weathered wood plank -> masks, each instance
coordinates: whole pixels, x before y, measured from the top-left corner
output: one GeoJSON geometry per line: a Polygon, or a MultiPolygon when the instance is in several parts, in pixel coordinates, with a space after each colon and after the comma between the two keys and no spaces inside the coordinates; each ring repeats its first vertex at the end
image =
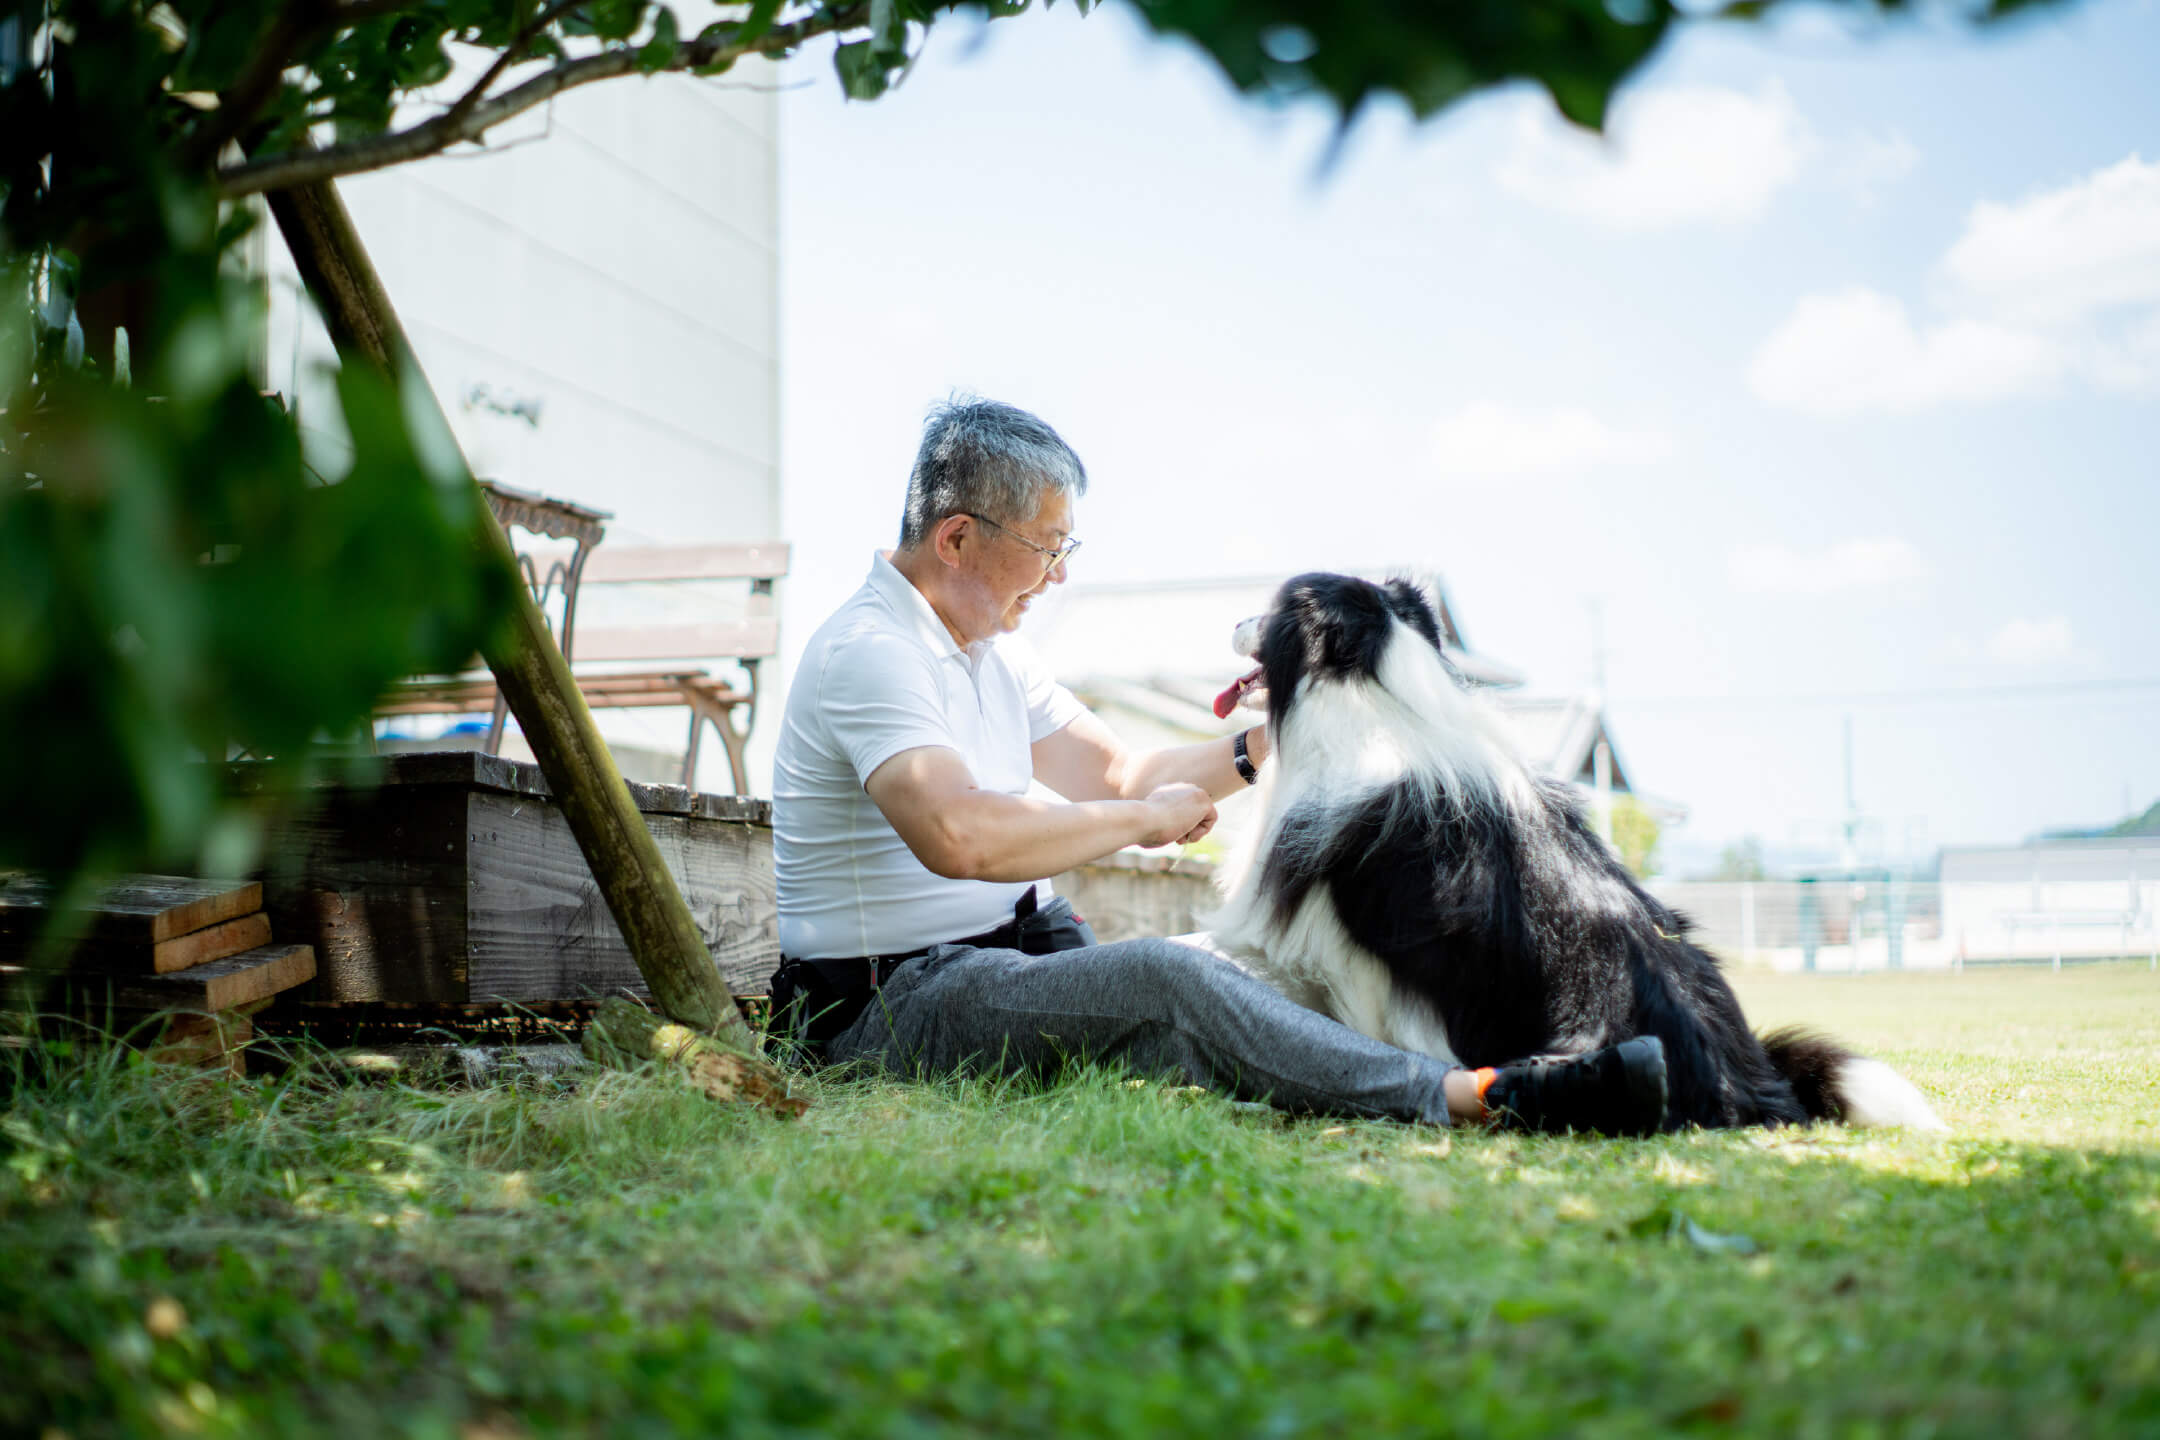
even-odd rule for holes
{"type": "MultiPolygon", "coordinates": [[[[313,949],[306,945],[270,945],[168,975],[103,976],[71,974],[55,977],[49,997],[130,1009],[222,1011],[283,992],[313,978],[316,971],[313,949]]],[[[0,976],[16,976],[25,973],[18,965],[0,965],[0,976]]]]}
{"type": "MultiPolygon", "coordinates": [[[[644,994],[638,974],[561,815],[551,806],[521,810],[497,796],[475,793],[470,805],[468,942],[470,961],[468,1000],[475,1002],[542,1000],[617,993],[644,994]]],[[[650,813],[644,819],[730,989],[735,994],[764,994],[778,959],[770,831],[762,826],[650,813]]]]}
{"type": "Polygon", "coordinates": [[[270,917],[258,912],[168,940],[157,942],[152,953],[152,971],[160,974],[173,973],[240,954],[270,944],[272,937],[270,917]]]}
{"type": "MultiPolygon", "coordinates": [[[[466,799],[473,791],[463,784],[412,784],[330,793],[319,806],[279,820],[265,847],[273,862],[265,878],[266,901],[276,936],[316,947],[319,977],[304,998],[346,1002],[463,1002],[466,998],[466,799]]],[[[501,795],[512,806],[544,807],[536,796],[501,795]]],[[[453,758],[415,755],[398,760],[453,758]]]]}
{"type": "MultiPolygon", "coordinates": [[[[173,973],[269,944],[271,937],[270,916],[261,912],[162,941],[89,939],[77,942],[57,967],[68,972],[112,974],[173,973]]],[[[0,959],[24,965],[32,961],[30,936],[0,936],[0,959]]]]}
{"type": "Polygon", "coordinates": [[[128,981],[123,992],[128,999],[140,996],[168,1008],[219,1012],[279,994],[313,978],[317,970],[313,948],[303,944],[274,944],[173,974],[148,977],[128,981]]]}
{"type": "MultiPolygon", "coordinates": [[[[354,794],[417,787],[441,786],[488,790],[508,794],[553,798],[538,766],[472,750],[404,752],[376,757],[367,762],[368,775],[360,783],[330,775],[319,776],[311,783],[315,790],[354,794]]],[[[759,824],[770,824],[770,801],[746,796],[700,795],[698,813],[759,824]]],[[[267,768],[258,762],[233,762],[225,767],[227,784],[235,794],[271,794],[267,768]]],[[[681,786],[625,781],[632,798],[641,810],[665,809],[681,786]]]]}
{"type": "MultiPolygon", "coordinates": [[[[132,875],[104,890],[85,912],[62,918],[63,933],[155,944],[260,910],[264,900],[259,883],[158,875],[132,875]]],[[[20,874],[0,879],[0,933],[17,934],[35,930],[45,923],[52,900],[51,886],[41,877],[20,874]]]]}

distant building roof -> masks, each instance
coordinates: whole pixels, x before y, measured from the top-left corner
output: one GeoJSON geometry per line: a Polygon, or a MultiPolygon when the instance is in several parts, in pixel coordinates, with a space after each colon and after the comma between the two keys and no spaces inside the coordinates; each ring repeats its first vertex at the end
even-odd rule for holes
{"type": "Polygon", "coordinates": [[[1549,697],[1499,693],[1488,698],[1505,716],[1509,733],[1523,759],[1558,777],[1587,784],[1594,780],[1595,749],[1601,739],[1607,744],[1611,767],[1612,789],[1625,793],[1632,788],[1604,720],[1603,710],[1596,695],[1549,697]]]}
{"type": "MultiPolygon", "coordinates": [[[[1203,710],[1240,667],[1229,641],[1236,623],[1265,611],[1287,575],[1080,585],[1052,588],[1029,627],[1029,637],[1071,686],[1075,677],[1104,676],[1168,681],[1173,691],[1204,683],[1208,688],[1196,700],[1203,710]]],[[[1437,574],[1408,572],[1437,596],[1444,651],[1465,677],[1480,685],[1499,688],[1519,686],[1525,678],[1519,671],[1469,650],[1437,574]]],[[[1396,572],[1375,572],[1362,576],[1379,581],[1396,572]]]]}

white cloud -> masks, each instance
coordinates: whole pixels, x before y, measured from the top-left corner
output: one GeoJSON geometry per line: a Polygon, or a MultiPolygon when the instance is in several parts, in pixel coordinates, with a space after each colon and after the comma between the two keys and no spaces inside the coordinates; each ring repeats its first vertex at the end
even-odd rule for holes
{"type": "Polygon", "coordinates": [[[1803,297],[1757,350],[1748,375],[1755,393],[1768,403],[1819,415],[1908,412],[1942,405],[1997,400],[2038,390],[2065,376],[2117,390],[2160,390],[2160,163],[2147,164],[2135,153],[2067,185],[2011,203],[1980,202],[1936,269],[1942,316],[1915,323],[1902,301],[1862,287],[1803,297]]]}
{"type": "Polygon", "coordinates": [[[2084,357],[2084,367],[2098,385],[2115,390],[2160,390],[2160,306],[2156,306],[2122,326],[2119,333],[2093,339],[2084,357]]]}
{"type": "Polygon", "coordinates": [[[2061,615],[2039,619],[2014,619],[2004,624],[1990,638],[1987,649],[1990,659],[2013,664],[2032,664],[2069,658],[2075,654],[2074,634],[2070,621],[2061,615]]]}
{"type": "Polygon", "coordinates": [[[1460,476],[1512,475],[1543,471],[1578,470],[1604,465],[1651,463],[1670,454],[1670,444],[1662,433],[1614,427],[1582,409],[1522,410],[1482,401],[1435,422],[1431,430],[1431,454],[1441,474],[1460,476]]]}
{"type": "Polygon", "coordinates": [[[1815,594],[1885,587],[1929,577],[1932,571],[1923,554],[1910,542],[1898,537],[1867,537],[1842,540],[1819,549],[1805,550],[1776,543],[1740,546],[1728,556],[1728,577],[1737,590],[1761,593],[1815,594]]]}
{"type": "Polygon", "coordinates": [[[1964,231],[1941,263],[1944,276],[1964,298],[1994,313],[2045,326],[2077,323],[2118,307],[2160,305],[2160,162],[2146,163],[2135,153],[2072,184],[2009,204],[1985,202],[1973,207],[1964,231]]]}
{"type": "Polygon", "coordinates": [[[1901,133],[1893,132],[1884,136],[1859,136],[1839,146],[1831,162],[1832,179],[1862,199],[1872,199],[1876,191],[1904,179],[1921,163],[1921,151],[1901,133]]]}
{"type": "Polygon", "coordinates": [[[1629,92],[1616,107],[1605,139],[1563,125],[1546,105],[1525,105],[1518,113],[1512,146],[1495,171],[1503,188],[1539,205],[1620,228],[1653,229],[1692,223],[1742,223],[1761,217],[1774,193],[1794,179],[1814,142],[1804,119],[1781,86],[1771,83],[1753,95],[1716,87],[1670,87],[1629,92]]]}
{"type": "Polygon", "coordinates": [[[1758,350],[1749,368],[1749,386],[1765,402],[1817,415],[1840,416],[1873,411],[1906,412],[1941,404],[1992,400],[2019,393],[2058,374],[2066,363],[2057,346],[2046,338],[1986,321],[1956,320],[1917,329],[1900,300],[1861,287],[1833,294],[1804,297],[1758,350]]]}

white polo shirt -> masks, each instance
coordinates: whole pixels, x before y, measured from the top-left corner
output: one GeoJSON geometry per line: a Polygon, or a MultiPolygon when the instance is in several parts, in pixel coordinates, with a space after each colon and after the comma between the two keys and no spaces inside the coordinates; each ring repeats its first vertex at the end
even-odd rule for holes
{"type": "Polygon", "coordinates": [[[864,783],[885,761],[910,748],[941,745],[959,753],[982,788],[1019,796],[1032,780],[1031,744],[1069,725],[1084,709],[1025,643],[1008,634],[962,649],[914,585],[880,553],[865,584],[812,636],[791,682],[774,768],[774,832],[780,950],[791,959],[898,954],[989,930],[1008,920],[1028,884],[945,879],[923,867],[865,792],[864,783]]]}

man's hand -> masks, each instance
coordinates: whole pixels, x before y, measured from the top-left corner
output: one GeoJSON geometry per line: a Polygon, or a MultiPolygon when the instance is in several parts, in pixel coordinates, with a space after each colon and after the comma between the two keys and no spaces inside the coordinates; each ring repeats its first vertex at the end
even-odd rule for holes
{"type": "Polygon", "coordinates": [[[1206,790],[1188,783],[1165,784],[1143,798],[1064,803],[982,790],[959,753],[943,746],[923,746],[901,752],[873,771],[864,789],[908,848],[932,873],[948,878],[1005,882],[1036,879],[1094,861],[1131,843],[1153,846],[1199,839],[1212,829],[1216,814],[1206,790]]]}
{"type": "Polygon", "coordinates": [[[1188,844],[1198,841],[1212,830],[1218,818],[1214,803],[1206,791],[1193,784],[1178,782],[1160,786],[1151,791],[1143,801],[1159,819],[1137,843],[1145,847],[1155,847],[1173,843],[1188,844]]]}

